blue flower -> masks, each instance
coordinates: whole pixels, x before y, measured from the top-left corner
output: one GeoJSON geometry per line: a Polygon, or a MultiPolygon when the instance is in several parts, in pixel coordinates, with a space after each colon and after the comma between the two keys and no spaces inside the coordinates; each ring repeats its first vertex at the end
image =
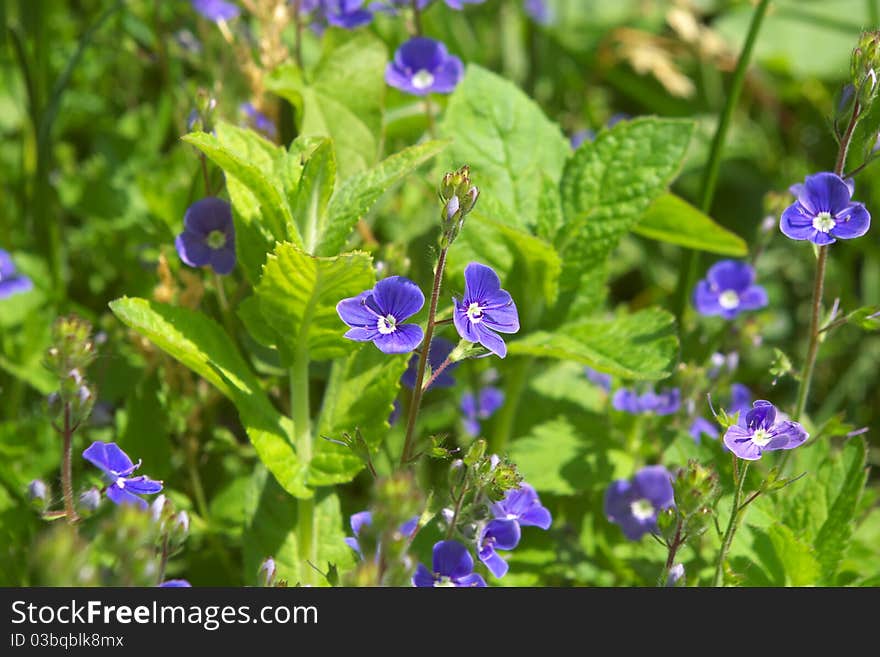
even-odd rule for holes
{"type": "Polygon", "coordinates": [[[780,230],[788,237],[795,240],[808,240],[818,245],[828,245],[839,239],[851,239],[864,235],[870,227],[870,215],[863,204],[850,201],[854,190],[854,183],[852,179],[845,180],[834,173],[824,172],[805,177],[805,183],[793,185],[789,190],[798,199],[783,212],[780,221],[780,230]]]}
{"type": "MultiPolygon", "coordinates": [[[[350,523],[354,536],[344,538],[345,543],[363,559],[362,551],[358,539],[363,528],[371,526],[373,520],[371,511],[363,511],[353,514],[350,518],[350,523]]],[[[417,515],[412,518],[401,525],[398,529],[399,539],[407,539],[411,538],[418,528],[418,525],[420,517],[417,515]]]]}
{"type": "Polygon", "coordinates": [[[657,515],[659,511],[675,505],[671,474],[662,465],[644,467],[636,473],[632,480],[615,480],[606,492],[604,506],[606,515],[610,521],[619,525],[628,540],[638,540],[645,534],[657,531],[657,515]]]}
{"type": "MultiPolygon", "coordinates": [[[[455,347],[455,343],[440,337],[434,337],[429,348],[428,361],[432,372],[443,364],[455,347]]],[[[407,369],[401,377],[400,383],[406,387],[412,390],[416,382],[419,356],[415,353],[409,360],[407,369]]],[[[448,388],[455,385],[455,380],[451,373],[460,364],[456,362],[449,365],[439,374],[429,388],[448,388]]]]}
{"type": "Polygon", "coordinates": [[[514,520],[496,519],[487,523],[480,535],[477,545],[478,555],[481,560],[495,577],[500,578],[506,574],[509,568],[507,563],[495,550],[511,550],[517,547],[521,534],[520,524],[514,520]]]}
{"type": "Polygon", "coordinates": [[[196,267],[211,266],[215,272],[222,275],[229,274],[234,268],[236,263],[235,246],[235,231],[231,209],[227,201],[214,197],[206,197],[192,204],[187,210],[184,217],[184,231],[175,239],[175,247],[182,261],[189,266],[196,267]]]}
{"type": "Polygon", "coordinates": [[[522,526],[535,526],[545,530],[549,528],[552,522],[552,517],[548,509],[541,504],[540,499],[535,489],[527,483],[521,483],[519,488],[508,490],[504,499],[491,505],[490,510],[495,518],[515,521],[522,526]]]}
{"type": "Polygon", "coordinates": [[[720,435],[718,429],[714,423],[701,416],[699,416],[694,419],[689,428],[689,432],[695,443],[699,443],[703,434],[712,439],[717,439],[720,435]]]}
{"type": "Polygon", "coordinates": [[[232,20],[240,15],[240,8],[233,3],[222,0],[190,0],[194,10],[207,19],[215,22],[232,20]]]}
{"type": "Polygon", "coordinates": [[[413,351],[423,339],[423,331],[419,325],[402,323],[421,310],[424,304],[424,295],[414,282],[401,276],[392,276],[378,282],[372,290],[363,292],[355,297],[344,299],[337,304],[337,313],[344,323],[352,328],[344,334],[347,339],[362,342],[372,341],[378,349],[387,354],[407,353],[413,351]]]}
{"type": "Polygon", "coordinates": [[[585,365],[584,370],[587,379],[607,392],[609,392],[611,387],[612,379],[610,375],[600,372],[585,365]]]}
{"type": "Polygon", "coordinates": [[[349,30],[357,28],[372,22],[373,14],[368,10],[363,8],[364,0],[323,0],[322,6],[323,14],[329,24],[349,30]]]}
{"type": "Polygon", "coordinates": [[[163,588],[182,588],[191,587],[191,584],[187,580],[183,579],[174,579],[168,580],[158,585],[158,587],[163,588]]]}
{"type": "Polygon", "coordinates": [[[523,8],[526,14],[530,16],[532,20],[541,25],[549,25],[553,19],[553,12],[545,0],[524,0],[523,4],[523,8]]]}
{"type": "Polygon", "coordinates": [[[577,131],[571,135],[570,140],[571,149],[576,150],[584,143],[589,141],[590,142],[594,141],[596,137],[596,133],[591,129],[586,128],[577,131]]]}
{"type": "Polygon", "coordinates": [[[491,386],[487,386],[481,389],[476,397],[470,392],[463,394],[460,404],[460,408],[464,416],[463,420],[465,429],[468,434],[474,436],[478,435],[481,429],[480,420],[485,420],[491,417],[504,403],[504,394],[502,390],[491,386]]]}
{"type": "Polygon", "coordinates": [[[262,133],[271,139],[275,138],[277,134],[276,126],[272,120],[257,110],[252,103],[244,103],[239,106],[239,110],[245,115],[249,123],[257,131],[262,133]]]}
{"type": "Polygon", "coordinates": [[[750,461],[760,459],[764,451],[786,450],[796,448],[807,440],[808,434],[802,426],[795,421],[777,419],[777,409],[769,401],[758,400],[753,403],[753,408],[740,417],[738,424],[729,427],[724,436],[724,444],[739,458],[750,461]]]}
{"type": "Polygon", "coordinates": [[[143,509],[147,509],[147,503],[139,495],[153,494],[161,491],[163,487],[162,482],[153,480],[143,475],[135,477],[129,476],[140,467],[140,461],[136,464],[114,443],[107,443],[95,441],[83,453],[83,457],[101,470],[105,475],[110,483],[107,489],[107,495],[115,504],[135,504],[143,509]]]}
{"type": "Polygon", "coordinates": [[[413,37],[399,47],[392,60],[387,66],[385,76],[387,84],[410,94],[422,96],[432,93],[451,93],[464,75],[464,66],[459,58],[449,54],[443,42],[424,37],[413,37]]]}
{"type": "Polygon", "coordinates": [[[612,406],[617,410],[633,414],[639,414],[652,413],[658,415],[668,415],[676,413],[680,407],[681,399],[679,388],[665,388],[658,394],[652,388],[640,395],[632,389],[622,388],[617,391],[612,399],[612,406]]]}
{"type": "Polygon", "coordinates": [[[763,287],[755,284],[755,270],[749,263],[732,260],[723,260],[718,262],[709,269],[705,279],[698,282],[693,295],[693,303],[700,314],[710,316],[719,315],[729,320],[733,319],[743,312],[760,309],[768,305],[767,293],[763,287]]]}
{"type": "Polygon", "coordinates": [[[463,339],[475,343],[479,343],[503,359],[506,355],[507,349],[505,342],[497,333],[516,333],[520,328],[516,306],[510,294],[501,288],[499,276],[489,267],[472,261],[467,266],[464,273],[465,289],[461,301],[454,297],[453,321],[458,333],[463,339]]]}
{"type": "Polygon", "coordinates": [[[486,583],[482,576],[473,572],[474,568],[473,558],[465,546],[455,540],[445,540],[435,544],[433,550],[432,569],[430,570],[420,562],[412,578],[413,585],[417,587],[485,587],[486,583]]]}
{"type": "Polygon", "coordinates": [[[17,294],[29,291],[33,288],[33,284],[30,278],[18,273],[9,253],[0,248],[0,300],[4,299],[17,294]]]}

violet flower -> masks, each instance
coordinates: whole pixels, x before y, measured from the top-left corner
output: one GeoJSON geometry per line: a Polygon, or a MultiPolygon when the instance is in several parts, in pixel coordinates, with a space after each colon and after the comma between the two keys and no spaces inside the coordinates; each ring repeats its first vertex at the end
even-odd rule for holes
{"type": "Polygon", "coordinates": [[[762,308],[768,305],[767,293],[763,287],[755,284],[755,270],[749,263],[732,260],[723,260],[718,262],[709,269],[705,279],[698,282],[693,295],[693,303],[700,314],[709,316],[719,315],[729,320],[733,319],[743,312],[762,308]]]}
{"type": "Polygon", "coordinates": [[[870,215],[863,204],[850,201],[854,190],[854,181],[850,179],[845,180],[836,174],[828,172],[822,172],[806,177],[805,183],[793,185],[790,190],[798,199],[784,211],[780,220],[780,230],[788,237],[795,240],[808,240],[818,245],[825,245],[833,243],[838,239],[851,239],[864,235],[870,227],[870,215]]]}
{"type": "Polygon", "coordinates": [[[445,540],[435,544],[433,550],[432,567],[431,571],[420,562],[412,578],[413,585],[417,587],[485,587],[486,583],[482,576],[473,572],[474,568],[474,561],[466,547],[457,541],[451,540],[445,540]]]}
{"type": "Polygon", "coordinates": [[[760,459],[764,451],[786,450],[796,448],[807,440],[808,434],[800,424],[794,421],[777,419],[777,409],[769,401],[758,400],[753,403],[753,408],[740,417],[738,424],[728,428],[724,436],[724,443],[738,458],[751,461],[760,459]]]}
{"type": "Polygon", "coordinates": [[[502,289],[499,277],[490,267],[472,261],[464,270],[465,290],[461,300],[454,298],[453,320],[457,331],[462,338],[473,343],[479,343],[503,359],[506,355],[507,349],[505,342],[497,333],[516,333],[520,327],[516,305],[507,291],[502,289]]]}
{"type": "Polygon", "coordinates": [[[350,30],[366,25],[372,21],[373,15],[368,9],[363,8],[364,0],[323,0],[321,6],[323,15],[327,22],[331,25],[345,29],[350,30]]]}
{"type": "Polygon", "coordinates": [[[30,278],[19,273],[16,268],[12,260],[10,254],[6,251],[0,248],[0,300],[5,299],[11,296],[29,291],[33,288],[33,284],[30,278]]]}
{"type": "Polygon", "coordinates": [[[351,329],[344,334],[347,339],[362,342],[372,341],[380,351],[388,354],[407,353],[413,351],[423,340],[423,329],[415,324],[404,324],[403,322],[421,310],[425,300],[422,292],[414,282],[401,276],[392,276],[379,281],[372,290],[363,292],[355,297],[344,299],[338,303],[336,308],[339,316],[351,329]]]}
{"type": "MultiPolygon", "coordinates": [[[[428,362],[432,371],[436,371],[445,361],[455,348],[455,344],[441,337],[434,337],[429,348],[428,362]]],[[[456,362],[449,365],[440,373],[428,389],[435,388],[448,388],[455,386],[455,380],[451,373],[460,364],[456,362]]],[[[401,377],[400,383],[411,390],[415,387],[418,366],[419,356],[415,353],[409,360],[407,369],[401,377]]]]}
{"type": "Polygon", "coordinates": [[[463,77],[464,67],[461,60],[454,55],[450,55],[442,42],[425,37],[413,37],[399,47],[395,53],[394,58],[387,66],[385,76],[387,84],[409,94],[424,96],[430,93],[451,93],[463,77]]]}
{"type": "Polygon", "coordinates": [[[190,0],[194,10],[205,18],[214,22],[225,21],[229,21],[239,16],[241,12],[240,8],[234,3],[223,0],[190,0]]]}
{"type": "Polygon", "coordinates": [[[657,532],[657,517],[659,511],[674,505],[674,495],[672,485],[672,477],[665,467],[658,465],[645,467],[638,471],[631,480],[615,480],[606,492],[604,506],[606,515],[610,521],[619,525],[627,538],[634,541],[642,538],[645,534],[657,532]]]}
{"type": "Polygon", "coordinates": [[[676,413],[680,407],[681,401],[680,389],[676,388],[664,388],[659,393],[650,389],[640,395],[632,389],[620,388],[612,398],[612,405],[616,410],[633,414],[641,414],[652,413],[658,415],[670,415],[676,413]]]}
{"type": "Polygon", "coordinates": [[[106,491],[109,498],[118,505],[127,504],[134,504],[143,509],[147,508],[147,503],[140,495],[159,493],[163,487],[162,482],[151,479],[143,475],[131,478],[132,473],[140,467],[140,460],[136,465],[114,442],[108,443],[95,441],[83,453],[83,457],[102,471],[110,483],[106,491]]]}
{"type": "Polygon", "coordinates": [[[184,217],[184,231],[175,239],[175,247],[182,261],[189,266],[196,267],[210,266],[217,274],[226,275],[234,269],[236,263],[235,244],[235,229],[230,205],[224,200],[214,197],[206,197],[192,204],[187,210],[184,217]]]}
{"type": "Polygon", "coordinates": [[[504,394],[502,390],[491,386],[487,386],[481,389],[476,397],[468,391],[462,395],[460,406],[462,412],[465,431],[472,436],[479,435],[481,428],[480,421],[490,418],[504,403],[504,394]]]}

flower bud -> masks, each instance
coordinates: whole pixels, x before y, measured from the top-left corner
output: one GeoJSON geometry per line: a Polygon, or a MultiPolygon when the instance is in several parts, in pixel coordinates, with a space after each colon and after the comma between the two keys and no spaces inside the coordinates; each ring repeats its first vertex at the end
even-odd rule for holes
{"type": "Polygon", "coordinates": [[[459,170],[445,174],[441,182],[439,194],[442,203],[441,218],[442,231],[441,238],[441,244],[444,248],[449,246],[455,239],[461,230],[465,217],[474,207],[479,195],[479,190],[470,183],[469,168],[466,164],[459,170]]]}
{"type": "Polygon", "coordinates": [[[101,499],[100,491],[97,488],[93,487],[80,494],[78,502],[78,509],[81,515],[88,515],[95,512],[100,505],[101,499]]]}
{"type": "Polygon", "coordinates": [[[276,571],[276,565],[274,559],[271,557],[267,557],[262,563],[258,571],[258,585],[265,587],[272,587],[275,585],[276,571]]]}
{"type": "Polygon", "coordinates": [[[877,78],[877,72],[880,67],[880,32],[874,31],[861,33],[857,47],[853,51],[851,59],[850,81],[854,88],[863,112],[876,96],[878,91],[877,78]]]}
{"type": "Polygon", "coordinates": [[[27,493],[28,499],[30,500],[35,508],[41,509],[45,508],[49,498],[49,493],[47,485],[41,479],[35,479],[28,484],[27,493]]]}

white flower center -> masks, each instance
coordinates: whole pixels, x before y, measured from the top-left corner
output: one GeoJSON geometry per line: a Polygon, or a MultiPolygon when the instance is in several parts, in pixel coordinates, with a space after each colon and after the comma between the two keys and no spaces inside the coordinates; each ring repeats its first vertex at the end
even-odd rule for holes
{"type": "Polygon", "coordinates": [[[115,483],[118,488],[123,489],[125,488],[125,481],[123,477],[118,477],[115,483]]]}
{"type": "Polygon", "coordinates": [[[412,84],[415,89],[422,90],[431,87],[434,82],[434,75],[430,72],[424,69],[421,69],[412,76],[412,84]]]}
{"type": "Polygon", "coordinates": [[[227,239],[225,233],[219,230],[213,230],[207,235],[206,242],[211,249],[216,250],[225,246],[227,239]]]}
{"type": "Polygon", "coordinates": [[[654,507],[649,500],[643,498],[638,500],[637,500],[631,504],[631,513],[637,520],[642,521],[646,520],[652,517],[655,511],[654,507]]]}
{"type": "Polygon", "coordinates": [[[829,212],[824,211],[819,213],[813,218],[812,225],[815,230],[824,233],[828,233],[836,226],[836,222],[829,212]]]}
{"type": "Polygon", "coordinates": [[[476,302],[472,302],[469,306],[466,313],[470,321],[474,323],[478,323],[482,321],[483,315],[483,310],[481,306],[476,302]]]}
{"type": "Polygon", "coordinates": [[[507,513],[506,515],[506,519],[511,520],[516,520],[518,519],[518,515],[514,513],[507,513]]]}
{"type": "Polygon", "coordinates": [[[719,296],[719,304],[723,309],[728,310],[734,309],[738,307],[740,303],[740,299],[737,292],[729,289],[722,292],[719,296]]]}
{"type": "Polygon", "coordinates": [[[433,587],[455,587],[456,585],[451,579],[450,577],[446,576],[441,576],[435,579],[433,587]]]}
{"type": "Polygon", "coordinates": [[[757,429],[753,434],[751,439],[754,444],[759,447],[763,447],[767,445],[771,440],[772,436],[767,430],[763,429],[757,429]]]}
{"type": "Polygon", "coordinates": [[[389,314],[384,317],[379,317],[377,321],[377,328],[381,335],[386,335],[391,334],[397,330],[396,326],[397,322],[396,318],[392,315],[389,314]]]}

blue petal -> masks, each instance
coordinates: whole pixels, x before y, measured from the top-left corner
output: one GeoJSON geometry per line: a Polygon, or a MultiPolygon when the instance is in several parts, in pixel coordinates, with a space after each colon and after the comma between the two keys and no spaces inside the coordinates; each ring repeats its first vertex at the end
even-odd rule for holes
{"type": "Polygon", "coordinates": [[[146,510],[148,506],[146,501],[125,489],[119,487],[115,484],[111,484],[106,491],[109,499],[118,505],[134,504],[144,510],[146,510]]]}
{"type": "Polygon", "coordinates": [[[509,566],[505,560],[490,546],[480,550],[479,556],[480,560],[484,563],[490,572],[497,578],[501,578],[508,572],[509,566]]]}
{"type": "Polygon", "coordinates": [[[170,580],[167,580],[157,586],[163,588],[182,588],[191,587],[191,584],[187,580],[181,579],[174,579],[170,580]]]}
{"type": "Polygon", "coordinates": [[[393,354],[408,353],[416,349],[423,339],[423,331],[420,326],[413,324],[398,324],[395,331],[384,335],[380,333],[372,339],[374,343],[381,352],[388,354],[393,354]]]}
{"type": "Polygon", "coordinates": [[[500,290],[500,279],[493,269],[485,265],[475,262],[471,262],[466,266],[464,274],[465,280],[465,294],[464,305],[466,306],[473,302],[481,303],[490,299],[500,290]]]}
{"type": "Polygon", "coordinates": [[[124,485],[126,490],[136,495],[151,494],[160,492],[163,487],[163,483],[159,481],[153,480],[143,475],[133,478],[124,478],[124,485]]]}
{"type": "Polygon", "coordinates": [[[649,500],[656,509],[664,509],[674,504],[674,494],[671,481],[671,476],[667,469],[661,465],[643,467],[635,475],[633,481],[634,487],[638,490],[639,496],[649,500]]]}
{"type": "Polygon", "coordinates": [[[454,580],[464,577],[473,572],[474,565],[472,556],[465,546],[455,540],[447,540],[436,543],[433,549],[433,571],[442,576],[447,576],[454,580]]]}
{"type": "Polygon", "coordinates": [[[392,276],[378,282],[373,290],[373,297],[382,315],[392,315],[399,323],[404,321],[421,310],[425,301],[424,295],[419,287],[412,280],[399,276],[392,276]]]}
{"type": "Polygon", "coordinates": [[[499,519],[494,519],[487,524],[482,533],[481,542],[484,543],[488,542],[498,549],[507,550],[511,550],[517,547],[521,537],[521,533],[520,526],[517,520],[499,519]]]}
{"type": "Polygon", "coordinates": [[[94,441],[83,453],[83,457],[97,467],[102,470],[105,474],[114,479],[120,476],[126,476],[136,469],[136,467],[128,456],[114,443],[106,443],[99,441],[94,441]]]}
{"type": "Polygon", "coordinates": [[[412,578],[412,584],[416,587],[433,587],[435,582],[432,574],[427,567],[420,563],[417,568],[412,578]]]}
{"type": "Polygon", "coordinates": [[[505,397],[503,391],[493,386],[488,386],[479,391],[479,416],[484,419],[491,417],[503,404],[505,397]]]}

